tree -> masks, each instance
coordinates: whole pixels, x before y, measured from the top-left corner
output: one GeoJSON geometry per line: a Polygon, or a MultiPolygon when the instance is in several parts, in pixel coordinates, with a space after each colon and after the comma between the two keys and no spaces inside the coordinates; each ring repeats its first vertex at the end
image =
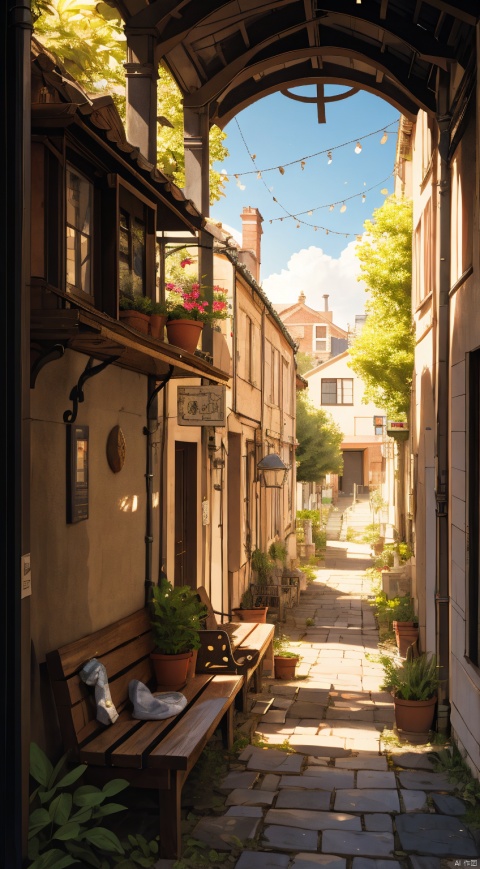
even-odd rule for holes
{"type": "Polygon", "coordinates": [[[343,468],[343,460],[340,445],[343,438],[343,434],[331,416],[325,410],[315,408],[309,399],[302,393],[298,393],[297,398],[296,425],[296,433],[298,445],[296,457],[298,462],[297,477],[300,482],[317,482],[328,473],[341,473],[343,468]]]}
{"type": "Polygon", "coordinates": [[[360,261],[360,279],[365,282],[369,296],[365,307],[368,315],[365,324],[350,349],[350,366],[365,384],[364,403],[372,402],[384,409],[389,418],[406,419],[409,408],[414,356],[414,342],[411,305],[411,281],[412,207],[410,201],[391,196],[374,213],[372,221],[367,220],[365,226],[367,237],[357,248],[357,255],[360,261]]]}
{"type": "MultiPolygon", "coordinates": [[[[53,52],[69,72],[85,89],[90,94],[111,94],[123,121],[125,121],[125,84],[126,40],[121,19],[117,10],[104,3],[90,0],[33,0],[34,33],[46,47],[53,52]]],[[[157,167],[180,187],[185,185],[184,161],[182,96],[174,80],[165,68],[161,68],[157,94],[157,115],[165,120],[157,125],[157,167]]],[[[228,179],[213,168],[214,163],[223,161],[229,154],[223,143],[227,135],[214,125],[210,131],[210,202],[215,202],[224,195],[224,185],[228,179]]]]}
{"type": "Polygon", "coordinates": [[[296,356],[297,368],[298,372],[302,375],[311,370],[315,367],[316,363],[315,357],[310,354],[302,352],[297,352],[296,356]]]}

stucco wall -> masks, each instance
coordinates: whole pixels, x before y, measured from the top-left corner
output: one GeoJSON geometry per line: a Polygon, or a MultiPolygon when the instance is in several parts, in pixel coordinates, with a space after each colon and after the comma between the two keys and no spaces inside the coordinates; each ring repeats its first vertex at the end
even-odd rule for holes
{"type": "MultiPolygon", "coordinates": [[[[73,524],[66,523],[66,428],[62,414],[72,406],[68,396],[86,365],[87,357],[68,350],[64,358],[43,368],[31,393],[31,446],[33,475],[31,480],[32,636],[37,659],[42,662],[45,652],[102,627],[142,607],[144,602],[146,493],[145,489],[146,439],[143,433],[147,395],[147,379],[143,376],[112,366],[87,382],[84,389],[85,399],[79,406],[77,424],[89,426],[89,519],[73,524]],[[109,431],[120,424],[126,440],[126,458],[123,470],[116,474],[111,471],[106,459],[106,444],[109,431]]],[[[154,528],[158,523],[158,507],[154,512],[154,528]]]]}

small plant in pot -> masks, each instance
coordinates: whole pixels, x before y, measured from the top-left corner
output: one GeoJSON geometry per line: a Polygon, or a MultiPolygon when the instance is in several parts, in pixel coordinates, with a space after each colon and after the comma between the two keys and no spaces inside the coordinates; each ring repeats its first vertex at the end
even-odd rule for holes
{"type": "Polygon", "coordinates": [[[268,610],[268,606],[256,605],[256,600],[250,586],[242,595],[241,600],[240,607],[232,609],[232,613],[238,620],[246,622],[265,623],[268,610]]]}
{"type": "Polygon", "coordinates": [[[163,340],[164,334],[164,328],[167,321],[168,308],[166,302],[156,302],[152,302],[150,320],[150,332],[152,336],[157,339],[163,340]]]}
{"type": "Polygon", "coordinates": [[[188,671],[193,651],[200,647],[200,631],[203,627],[203,621],[207,614],[207,609],[200,601],[195,591],[188,586],[174,586],[163,576],[158,585],[153,588],[151,624],[155,647],[151,655],[153,665],[155,670],[158,687],[168,690],[178,690],[186,684],[188,671]]]}
{"type": "Polygon", "coordinates": [[[148,335],[150,328],[150,316],[152,308],[152,301],[149,297],[126,291],[120,294],[119,303],[120,319],[127,325],[139,332],[148,335]]]}
{"type": "Polygon", "coordinates": [[[391,610],[392,624],[398,649],[401,656],[405,658],[409,646],[417,642],[419,634],[418,623],[413,604],[412,599],[408,596],[393,599],[391,610]]]}
{"type": "Polygon", "coordinates": [[[274,664],[274,674],[276,679],[285,680],[289,680],[295,678],[295,670],[300,658],[297,652],[291,651],[288,646],[289,641],[286,636],[280,635],[273,638],[274,664]]]}
{"type": "Polygon", "coordinates": [[[396,726],[399,730],[415,733],[428,733],[432,725],[437,699],[437,692],[442,681],[439,675],[439,669],[435,655],[423,654],[416,657],[412,657],[397,665],[390,656],[381,656],[380,661],[384,667],[385,677],[380,689],[390,691],[393,695],[396,726]]]}

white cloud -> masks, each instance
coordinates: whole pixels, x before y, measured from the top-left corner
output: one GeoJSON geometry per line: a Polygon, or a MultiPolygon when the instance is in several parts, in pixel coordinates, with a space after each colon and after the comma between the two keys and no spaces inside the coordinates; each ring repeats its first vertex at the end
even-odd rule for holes
{"type": "Polygon", "coordinates": [[[306,296],[306,304],[316,310],[324,311],[324,293],[329,295],[328,304],[329,310],[333,311],[333,322],[346,330],[348,324],[353,328],[355,321],[355,315],[364,313],[364,307],[366,295],[363,282],[358,282],[359,262],[355,254],[356,242],[351,241],[337,259],[324,253],[322,249],[314,246],[298,251],[291,256],[287,268],[276,274],[272,274],[262,281],[262,286],[272,303],[294,304],[298,299],[299,294],[303,291],[306,296]]]}

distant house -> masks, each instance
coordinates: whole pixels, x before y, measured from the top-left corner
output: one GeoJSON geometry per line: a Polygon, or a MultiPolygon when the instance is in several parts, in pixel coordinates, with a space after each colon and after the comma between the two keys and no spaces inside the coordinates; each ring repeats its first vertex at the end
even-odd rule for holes
{"type": "Polygon", "coordinates": [[[344,462],[343,474],[339,479],[339,492],[346,494],[352,493],[355,484],[367,491],[369,487],[378,487],[383,482],[384,460],[382,456],[383,424],[383,411],[371,403],[363,404],[364,386],[363,382],[348,365],[350,353],[346,351],[324,362],[304,375],[308,383],[309,396],[315,407],[328,411],[343,432],[343,438],[341,446],[344,462]]]}
{"type": "Polygon", "coordinates": [[[324,295],[324,311],[320,312],[306,305],[306,295],[302,292],[294,305],[273,304],[273,306],[288,329],[290,334],[298,344],[299,351],[313,357],[318,365],[348,349],[348,333],[340,327],[333,324],[333,312],[328,310],[328,294],[324,295]]]}

